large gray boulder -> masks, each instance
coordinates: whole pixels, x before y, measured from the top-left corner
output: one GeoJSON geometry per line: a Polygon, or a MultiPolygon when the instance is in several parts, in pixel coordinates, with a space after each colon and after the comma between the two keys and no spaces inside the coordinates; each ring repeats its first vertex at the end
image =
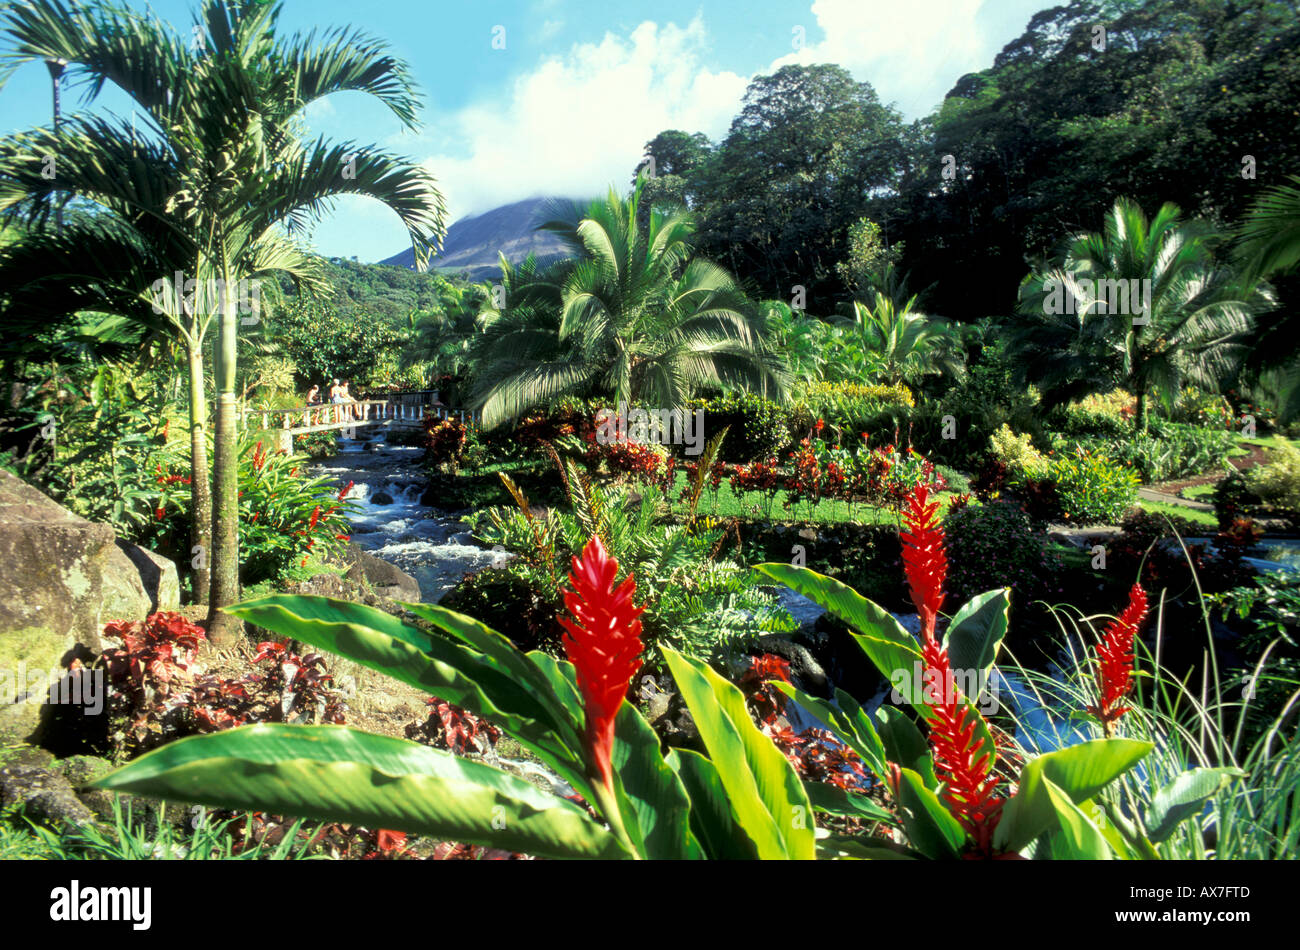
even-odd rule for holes
{"type": "MultiPolygon", "coordinates": [[[[12,683],[18,669],[51,671],[65,665],[74,656],[100,652],[102,625],[111,620],[135,621],[145,618],[157,604],[163,609],[176,605],[180,597],[173,564],[132,546],[120,547],[112,528],[77,516],[11,474],[0,469],[0,675],[8,672],[12,683]],[[147,586],[138,563],[147,563],[150,582],[147,586]]],[[[27,735],[36,729],[40,705],[22,701],[0,704],[0,735],[27,735]]]]}
{"type": "Polygon", "coordinates": [[[359,585],[368,586],[376,595],[392,600],[407,602],[418,602],[421,598],[420,586],[416,579],[392,564],[362,550],[353,544],[345,558],[351,562],[346,577],[359,585]]]}

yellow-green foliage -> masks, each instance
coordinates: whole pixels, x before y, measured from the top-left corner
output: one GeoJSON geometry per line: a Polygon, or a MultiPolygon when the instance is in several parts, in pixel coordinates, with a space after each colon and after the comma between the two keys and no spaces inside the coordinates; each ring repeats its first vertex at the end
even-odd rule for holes
{"type": "Polygon", "coordinates": [[[836,400],[858,400],[879,403],[885,405],[915,406],[915,399],[909,388],[904,384],[900,383],[892,385],[878,384],[864,384],[843,381],[839,382],[816,382],[808,388],[805,398],[810,402],[815,402],[836,400]]]}
{"type": "Polygon", "coordinates": [[[1246,471],[1245,476],[1248,487],[1263,500],[1272,504],[1287,508],[1300,509],[1300,450],[1291,444],[1283,443],[1274,452],[1271,462],[1246,471]]]}
{"type": "Polygon", "coordinates": [[[1047,461],[1033,446],[1029,435],[1017,435],[1008,424],[1003,424],[1001,428],[990,437],[991,447],[997,459],[1005,464],[1014,473],[1022,473],[1035,478],[1041,478],[1047,469],[1047,461]]]}

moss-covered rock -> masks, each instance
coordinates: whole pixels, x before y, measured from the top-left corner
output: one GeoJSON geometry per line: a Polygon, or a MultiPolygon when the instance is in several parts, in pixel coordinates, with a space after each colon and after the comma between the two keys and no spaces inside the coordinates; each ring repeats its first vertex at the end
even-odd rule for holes
{"type": "Polygon", "coordinates": [[[108,620],[141,620],[157,606],[174,605],[179,595],[174,565],[129,545],[120,546],[111,526],[94,523],[77,516],[7,471],[0,470],[0,701],[0,736],[31,738],[40,731],[40,704],[26,701],[29,676],[34,670],[54,674],[76,656],[87,658],[101,650],[101,630],[108,620]],[[146,564],[154,583],[145,585],[140,564],[146,564]]]}

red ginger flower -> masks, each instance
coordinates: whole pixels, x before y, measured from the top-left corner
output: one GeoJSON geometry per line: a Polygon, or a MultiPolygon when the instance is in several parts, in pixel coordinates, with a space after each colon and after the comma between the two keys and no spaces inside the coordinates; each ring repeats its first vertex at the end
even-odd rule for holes
{"type": "Polygon", "coordinates": [[[921,483],[912,489],[903,512],[907,530],[901,534],[905,567],[913,601],[922,620],[923,700],[926,705],[930,744],[936,775],[944,784],[942,796],[952,813],[973,840],[980,855],[991,856],[993,834],[1000,819],[1004,800],[995,794],[998,781],[994,772],[996,748],[983,749],[979,727],[982,718],[966,703],[955,687],[947,649],[934,638],[935,621],[944,599],[943,585],[947,567],[943,530],[936,517],[938,504],[928,500],[929,487],[921,483]]]}
{"type": "Polygon", "coordinates": [[[944,599],[943,586],[946,577],[947,561],[944,545],[944,533],[937,520],[938,502],[928,501],[929,487],[922,484],[915,487],[908,497],[902,513],[907,529],[899,535],[903,545],[902,556],[913,602],[920,616],[924,638],[928,641],[933,640],[937,615],[944,599]]]}
{"type": "Polygon", "coordinates": [[[595,770],[607,789],[613,790],[611,761],[616,713],[624,700],[630,682],[641,666],[640,655],[642,651],[640,614],[644,608],[634,607],[635,579],[630,575],[617,587],[618,562],[608,556],[599,538],[593,535],[579,558],[574,558],[569,580],[573,590],[564,592],[564,604],[574,619],[558,618],[566,631],[563,641],[567,656],[574,666],[579,689],[583,696],[588,750],[595,770]]]}
{"type": "Polygon", "coordinates": [[[1107,737],[1113,735],[1115,722],[1128,711],[1128,707],[1119,705],[1132,688],[1132,675],[1134,664],[1134,639],[1146,616],[1148,608],[1147,594],[1138,582],[1131,589],[1127,606],[1117,619],[1107,626],[1101,641],[1096,647],[1097,657],[1096,679],[1099,697],[1098,705],[1088,707],[1088,711],[1100,721],[1107,737]]]}
{"type": "Polygon", "coordinates": [[[932,639],[923,644],[923,658],[926,683],[936,683],[942,694],[936,698],[926,694],[930,743],[936,774],[944,784],[942,796],[954,816],[975,842],[977,850],[984,855],[991,855],[993,833],[1000,819],[1003,799],[996,795],[998,780],[994,772],[996,749],[984,750],[979,733],[980,715],[965,702],[955,687],[947,650],[932,639]]]}

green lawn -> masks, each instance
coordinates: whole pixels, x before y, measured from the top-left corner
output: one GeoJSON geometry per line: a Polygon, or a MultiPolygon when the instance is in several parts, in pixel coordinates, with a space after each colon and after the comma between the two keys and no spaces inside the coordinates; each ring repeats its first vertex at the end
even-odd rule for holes
{"type": "MultiPolygon", "coordinates": [[[[1256,445],[1275,450],[1287,444],[1293,448],[1300,449],[1300,439],[1293,439],[1277,433],[1267,436],[1259,436],[1252,438],[1247,438],[1243,436],[1238,436],[1238,441],[1241,446],[1256,445]]],[[[1244,448],[1243,451],[1235,454],[1246,454],[1244,448]]]]}
{"type": "Polygon", "coordinates": [[[1217,530],[1217,521],[1213,513],[1200,511],[1188,507],[1152,501],[1144,499],[1138,499],[1138,506],[1143,510],[1153,514],[1161,513],[1195,522],[1217,530]]]}

